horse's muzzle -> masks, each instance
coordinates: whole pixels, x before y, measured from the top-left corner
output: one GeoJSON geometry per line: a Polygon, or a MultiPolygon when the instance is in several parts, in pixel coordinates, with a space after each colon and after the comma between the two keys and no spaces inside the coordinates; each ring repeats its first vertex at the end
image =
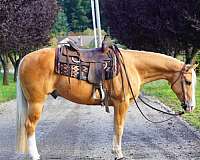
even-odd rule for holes
{"type": "Polygon", "coordinates": [[[192,112],[194,109],[194,105],[193,107],[192,102],[188,101],[185,101],[184,103],[183,101],[181,105],[186,112],[192,112]]]}

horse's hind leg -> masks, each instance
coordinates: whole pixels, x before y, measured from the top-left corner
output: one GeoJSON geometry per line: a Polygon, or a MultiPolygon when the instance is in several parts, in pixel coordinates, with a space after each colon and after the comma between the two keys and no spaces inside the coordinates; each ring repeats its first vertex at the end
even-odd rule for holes
{"type": "Polygon", "coordinates": [[[127,100],[125,101],[120,103],[114,102],[114,127],[115,133],[113,139],[113,147],[112,151],[115,155],[116,153],[116,159],[122,159],[123,157],[122,149],[121,146],[121,142],[124,128],[125,118],[128,108],[129,104],[129,100],[127,100]]]}
{"type": "Polygon", "coordinates": [[[34,160],[36,160],[40,159],[40,155],[38,154],[38,150],[37,150],[35,134],[36,126],[40,118],[41,113],[43,108],[43,102],[28,102],[28,116],[26,120],[25,125],[27,133],[28,143],[28,149],[30,157],[34,160]]]}

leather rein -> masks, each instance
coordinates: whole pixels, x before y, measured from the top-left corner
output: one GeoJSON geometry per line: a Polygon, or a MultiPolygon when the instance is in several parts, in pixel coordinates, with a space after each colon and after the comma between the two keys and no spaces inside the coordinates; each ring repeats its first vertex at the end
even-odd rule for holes
{"type": "MultiPolygon", "coordinates": [[[[185,113],[184,111],[181,111],[173,113],[167,112],[156,108],[144,101],[140,96],[138,97],[141,101],[142,102],[147,106],[152,109],[164,114],[166,114],[174,117],[171,117],[165,120],[161,121],[153,121],[148,118],[142,111],[136,100],[136,97],[135,96],[132,88],[131,85],[127,72],[124,61],[123,57],[119,49],[117,48],[120,54],[121,60],[122,58],[122,63],[121,63],[125,72],[126,77],[128,84],[129,87],[135,103],[138,109],[142,115],[146,120],[151,122],[154,123],[162,123],[168,121],[177,116],[179,116],[185,113]]],[[[186,98],[185,91],[184,82],[186,82],[182,79],[184,79],[183,73],[184,75],[185,65],[186,67],[185,63],[181,71],[180,72],[179,70],[180,74],[176,80],[172,83],[171,88],[172,88],[174,84],[178,81],[179,78],[181,78],[181,83],[182,89],[184,96],[184,102],[181,103],[184,104],[185,107],[185,102],[186,98]]]]}

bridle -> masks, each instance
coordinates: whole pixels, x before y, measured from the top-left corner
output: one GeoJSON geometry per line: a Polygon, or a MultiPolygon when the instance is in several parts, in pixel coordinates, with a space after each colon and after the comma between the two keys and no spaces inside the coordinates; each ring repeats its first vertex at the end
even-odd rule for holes
{"type": "Polygon", "coordinates": [[[187,83],[186,82],[186,78],[185,80],[184,74],[188,74],[186,71],[186,64],[184,64],[181,70],[182,71],[177,71],[180,72],[179,76],[177,78],[171,85],[171,88],[173,88],[173,87],[181,77],[181,86],[183,97],[183,101],[182,99],[181,105],[183,108],[185,110],[187,106],[186,99],[187,101],[186,88],[187,87],[185,87],[187,83]]]}

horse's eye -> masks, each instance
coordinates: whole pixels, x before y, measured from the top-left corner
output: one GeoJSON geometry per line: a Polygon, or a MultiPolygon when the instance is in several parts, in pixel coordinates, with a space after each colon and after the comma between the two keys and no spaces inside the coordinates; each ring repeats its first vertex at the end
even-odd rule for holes
{"type": "Polygon", "coordinates": [[[185,80],[186,84],[187,85],[191,85],[192,82],[187,80],[185,80]]]}

